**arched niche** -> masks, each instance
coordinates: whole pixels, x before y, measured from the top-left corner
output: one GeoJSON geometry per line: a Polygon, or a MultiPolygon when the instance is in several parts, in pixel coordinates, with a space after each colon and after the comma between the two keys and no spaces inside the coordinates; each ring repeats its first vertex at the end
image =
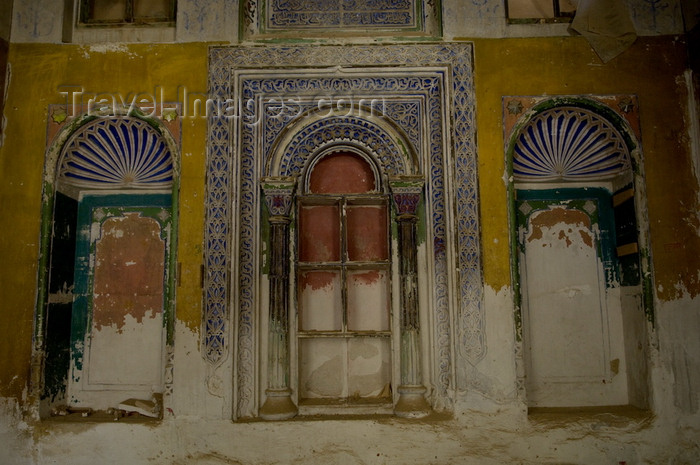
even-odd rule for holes
{"type": "Polygon", "coordinates": [[[519,386],[522,397],[529,407],[595,407],[611,405],[630,405],[641,408],[650,408],[648,381],[648,329],[653,323],[653,312],[649,298],[651,269],[648,260],[648,238],[644,221],[646,209],[641,152],[637,138],[628,121],[602,101],[579,97],[545,98],[525,112],[514,127],[509,138],[506,152],[511,206],[513,274],[516,301],[517,361],[520,366],[519,386]]]}
{"type": "Polygon", "coordinates": [[[32,391],[39,405],[42,417],[73,409],[108,410],[129,399],[137,398],[152,406],[155,417],[162,412],[163,399],[172,389],[171,381],[173,336],[179,159],[177,145],[168,130],[157,120],[133,112],[110,116],[83,115],[66,124],[58,133],[47,152],[44,174],[40,266],[33,355],[32,391]]]}
{"type": "MultiPolygon", "coordinates": [[[[260,366],[260,338],[268,335],[258,316],[268,308],[259,271],[267,266],[268,243],[261,241],[261,208],[270,187],[275,210],[291,204],[292,195],[285,195],[291,177],[295,183],[311,151],[331,140],[345,140],[345,135],[328,126],[318,133],[319,143],[305,137],[306,145],[291,153],[283,150],[310,122],[336,117],[348,121],[355,117],[359,125],[378,126],[391,136],[385,141],[396,148],[374,159],[381,160],[393,191],[401,189],[401,210],[409,211],[417,197],[413,191],[420,190],[418,232],[419,265],[428,272],[420,274],[419,284],[425,287],[420,304],[429,321],[423,326],[431,341],[421,355],[429,369],[425,376],[431,406],[450,410],[457,391],[469,385],[468,367],[477,365],[487,354],[480,257],[477,169],[473,112],[472,50],[470,43],[393,45],[380,47],[354,46],[326,46],[214,47],[210,52],[210,87],[213,98],[245,103],[245,107],[239,118],[218,114],[209,119],[207,146],[207,177],[203,337],[201,350],[208,366],[207,385],[212,395],[231,400],[233,419],[256,416],[264,399],[265,369],[260,366]],[[423,176],[424,184],[419,190],[414,179],[391,181],[392,173],[423,176]],[[413,158],[408,170],[396,169],[397,163],[413,158]],[[358,111],[363,102],[370,111],[358,111]],[[453,280],[452,270],[460,270],[453,280]]],[[[377,149],[365,150],[366,142],[357,138],[357,145],[349,144],[373,157],[377,149]]]]}

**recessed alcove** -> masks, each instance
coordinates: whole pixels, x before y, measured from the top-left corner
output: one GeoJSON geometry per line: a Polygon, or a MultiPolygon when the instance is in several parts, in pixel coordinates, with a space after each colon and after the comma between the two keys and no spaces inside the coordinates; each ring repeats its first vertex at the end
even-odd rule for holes
{"type": "Polygon", "coordinates": [[[653,321],[653,309],[644,297],[649,291],[649,265],[645,256],[648,245],[646,233],[638,219],[644,215],[643,176],[640,147],[629,123],[607,105],[591,99],[562,97],[539,100],[514,128],[508,148],[509,164],[512,174],[512,203],[514,275],[517,292],[517,322],[521,343],[518,361],[521,365],[519,383],[523,399],[533,412],[563,412],[649,409],[651,404],[648,382],[648,330],[653,321]]]}
{"type": "Polygon", "coordinates": [[[175,226],[177,189],[175,145],[156,123],[138,116],[119,115],[81,116],[59,131],[47,157],[44,214],[45,229],[42,239],[42,252],[45,262],[40,280],[35,357],[42,362],[33,364],[34,376],[43,381],[36,386],[41,418],[70,421],[134,420],[130,415],[149,422],[162,418],[163,398],[169,394],[173,328],[175,226]]]}

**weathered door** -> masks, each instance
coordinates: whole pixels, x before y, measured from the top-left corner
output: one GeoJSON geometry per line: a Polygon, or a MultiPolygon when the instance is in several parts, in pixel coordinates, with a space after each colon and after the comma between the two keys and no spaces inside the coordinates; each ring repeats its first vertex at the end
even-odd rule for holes
{"type": "Polygon", "coordinates": [[[162,392],[164,372],[165,324],[167,295],[168,249],[171,227],[170,211],[165,196],[87,196],[81,199],[79,210],[79,236],[76,251],[76,291],[71,332],[71,372],[69,382],[69,404],[101,409],[118,406],[119,402],[132,398],[150,400],[154,393],[162,392]]]}
{"type": "MultiPolygon", "coordinates": [[[[555,199],[519,200],[517,205],[519,230],[519,260],[527,396],[530,406],[545,406],[549,407],[606,405],[626,403],[626,384],[622,376],[613,379],[613,372],[619,371],[620,357],[611,364],[610,310],[606,287],[606,266],[610,267],[609,240],[601,240],[601,209],[609,209],[604,199],[593,197],[587,199],[565,200],[555,199]]],[[[620,333],[616,343],[620,346],[622,338],[620,333]]]]}

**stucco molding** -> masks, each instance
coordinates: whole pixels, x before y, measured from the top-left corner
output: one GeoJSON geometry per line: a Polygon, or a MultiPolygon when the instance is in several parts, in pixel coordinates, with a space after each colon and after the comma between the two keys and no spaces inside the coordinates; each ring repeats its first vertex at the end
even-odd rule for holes
{"type": "MultiPolygon", "coordinates": [[[[442,407],[451,403],[448,392],[467,383],[465,377],[455,377],[456,365],[478,364],[486,352],[483,310],[481,306],[482,282],[479,242],[477,170],[474,139],[474,94],[470,43],[374,46],[316,46],[218,47],[210,49],[210,99],[241,101],[249,111],[232,119],[210,114],[209,121],[205,246],[207,272],[205,278],[204,355],[211,365],[219,365],[231,351],[229,335],[235,340],[236,416],[249,416],[256,410],[256,285],[258,233],[255,229],[260,201],[257,180],[261,175],[293,175],[295,170],[262,172],[283,130],[318,104],[318,95],[388,97],[382,116],[405,135],[404,141],[414,152],[422,154],[416,171],[425,175],[431,263],[431,285],[434,290],[430,304],[435,358],[432,375],[434,404],[442,407]],[[279,114],[279,98],[298,97],[299,112],[279,114]],[[419,118],[409,117],[415,105],[422,105],[419,118]],[[456,279],[449,269],[460,269],[456,279]],[[421,147],[414,147],[412,141],[420,141],[421,147]],[[447,227],[453,220],[458,228],[447,227]],[[270,100],[277,99],[273,110],[270,100]]],[[[366,141],[365,135],[381,135],[378,125],[361,137],[362,117],[351,124],[352,115],[344,114],[343,124],[357,134],[349,139],[366,141]]],[[[319,137],[318,144],[329,143],[329,133],[309,131],[319,137]]],[[[308,156],[308,149],[299,152],[302,159],[308,156]]],[[[408,174],[402,166],[395,174],[408,174]]],[[[283,155],[292,158],[294,150],[283,155]]]]}

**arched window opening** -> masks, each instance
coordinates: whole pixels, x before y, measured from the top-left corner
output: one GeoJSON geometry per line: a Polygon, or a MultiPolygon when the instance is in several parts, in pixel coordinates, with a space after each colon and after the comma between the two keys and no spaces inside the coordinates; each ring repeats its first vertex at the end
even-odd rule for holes
{"type": "Polygon", "coordinates": [[[309,167],[305,192],[297,198],[298,219],[297,294],[298,393],[300,405],[384,403],[392,405],[391,263],[389,249],[389,218],[388,197],[383,191],[376,167],[357,153],[342,151],[323,156],[309,167]]]}
{"type": "Polygon", "coordinates": [[[356,154],[349,152],[337,152],[323,157],[312,166],[307,189],[310,194],[329,194],[336,193],[341,194],[364,193],[378,191],[377,174],[371,165],[363,158],[356,154]]]}

